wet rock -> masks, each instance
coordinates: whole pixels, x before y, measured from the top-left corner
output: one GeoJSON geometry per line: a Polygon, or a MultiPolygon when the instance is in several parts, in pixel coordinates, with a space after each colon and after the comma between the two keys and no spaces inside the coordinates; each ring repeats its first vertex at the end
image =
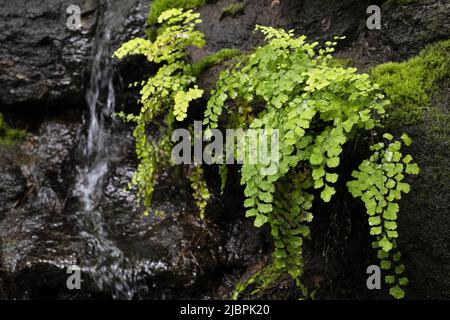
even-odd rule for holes
{"type": "MultiPolygon", "coordinates": [[[[69,105],[75,107],[83,105],[86,80],[90,69],[93,46],[95,41],[99,18],[102,13],[101,6],[102,0],[62,0],[57,2],[49,0],[5,0],[2,4],[2,9],[0,13],[0,67],[2,71],[0,75],[0,107],[6,107],[10,109],[14,106],[31,107],[41,109],[49,107],[59,108],[69,105]],[[66,11],[70,5],[78,5],[81,10],[81,28],[73,31],[66,26],[69,15],[66,11]]],[[[117,8],[117,13],[121,10],[129,10],[126,20],[118,19],[119,28],[112,38],[117,47],[126,40],[139,35],[143,35],[145,16],[148,6],[149,0],[138,0],[131,2],[116,2],[124,8],[117,8]]]]}
{"type": "Polygon", "coordinates": [[[134,268],[139,269],[142,278],[156,286],[168,295],[175,295],[170,291],[176,288],[185,289],[195,284],[201,276],[213,269],[219,264],[221,253],[222,232],[210,221],[201,221],[197,212],[190,211],[193,206],[188,189],[188,182],[180,180],[175,173],[170,170],[161,174],[155,187],[151,215],[147,217],[143,215],[143,209],[138,204],[136,197],[135,190],[129,190],[128,186],[131,181],[135,168],[132,161],[115,165],[104,188],[105,192],[105,197],[101,204],[102,210],[111,238],[117,246],[130,260],[135,262],[134,268]]]}
{"type": "Polygon", "coordinates": [[[260,229],[256,229],[250,219],[237,219],[230,226],[227,236],[227,241],[225,245],[225,250],[226,254],[224,263],[242,268],[246,268],[254,264],[263,259],[264,254],[267,250],[264,248],[265,242],[264,232],[260,229]]]}
{"type": "Polygon", "coordinates": [[[103,197],[97,209],[100,214],[97,226],[107,232],[100,237],[86,236],[86,232],[92,232],[80,220],[85,214],[78,199],[74,197],[72,188],[76,174],[74,159],[78,158],[79,126],[56,119],[43,123],[34,135],[29,134],[21,149],[21,154],[12,160],[0,177],[4,177],[5,187],[8,180],[19,179],[14,192],[2,194],[10,203],[20,196],[20,202],[12,207],[2,203],[1,209],[4,214],[0,220],[0,267],[2,271],[0,287],[2,297],[17,298],[76,298],[111,297],[111,289],[107,285],[110,280],[118,287],[122,282],[115,283],[114,275],[107,279],[103,288],[99,288],[99,279],[95,280],[92,264],[98,269],[105,267],[104,272],[117,272],[114,268],[121,268],[120,274],[135,278],[129,283],[135,291],[135,298],[192,298],[213,297],[222,276],[253,263],[259,256],[261,242],[258,233],[249,232],[249,221],[235,220],[225,232],[216,222],[224,223],[225,214],[217,221],[214,214],[204,220],[200,219],[191,198],[188,180],[180,178],[180,167],[162,173],[156,186],[152,214],[158,212],[157,216],[144,217],[142,208],[138,204],[134,191],[127,188],[136,167],[132,141],[127,130],[115,131],[116,151],[109,173],[103,185],[103,197]],[[81,291],[71,291],[66,288],[67,267],[75,264],[82,268],[83,285],[81,291]],[[109,266],[109,254],[123,254],[123,264],[109,266]],[[204,284],[211,280],[207,291],[204,284]]]}
{"type": "Polygon", "coordinates": [[[44,121],[41,125],[36,134],[29,134],[21,147],[21,153],[18,160],[23,174],[27,180],[29,188],[33,190],[38,190],[42,187],[47,187],[55,191],[58,196],[62,198],[66,198],[69,191],[69,187],[73,181],[75,174],[73,166],[73,162],[76,157],[77,146],[80,142],[79,138],[81,126],[82,125],[68,121],[44,121]]]}
{"type": "MultiPolygon", "coordinates": [[[[53,278],[61,278],[61,274],[65,273],[66,266],[76,263],[76,253],[79,249],[80,245],[75,236],[74,230],[63,213],[64,205],[70,190],[67,186],[72,183],[73,169],[70,169],[70,161],[74,156],[74,152],[77,141],[76,137],[79,125],[67,124],[61,122],[45,121],[36,134],[28,134],[26,139],[12,160],[16,167],[0,174],[0,178],[6,182],[11,174],[16,173],[17,188],[20,188],[21,195],[14,206],[7,206],[7,202],[2,204],[0,209],[3,214],[0,220],[0,269],[5,272],[5,279],[12,278],[15,288],[6,288],[13,291],[13,297],[30,298],[37,287],[43,287],[43,283],[33,286],[29,279],[22,285],[22,274],[34,274],[36,281],[42,277],[53,278]],[[49,274],[35,273],[31,270],[48,268],[49,274]]],[[[67,289],[64,281],[60,285],[61,290],[67,289]]],[[[50,291],[50,282],[46,288],[50,291]]]]}
{"type": "Polygon", "coordinates": [[[85,74],[91,49],[97,13],[98,2],[93,0],[68,0],[58,1],[18,0],[4,0],[2,4],[2,9],[0,15],[0,63],[2,71],[0,78],[0,106],[23,105],[33,105],[41,108],[48,105],[62,106],[61,102],[71,103],[82,100],[83,96],[85,74]],[[82,13],[82,26],[80,30],[69,30],[66,25],[67,17],[66,10],[71,4],[80,6],[82,13]]]}
{"type": "MultiPolygon", "coordinates": [[[[24,195],[26,188],[26,181],[21,172],[19,167],[17,167],[11,159],[6,157],[3,154],[0,158],[0,203],[2,204],[0,208],[0,218],[10,210],[20,199],[20,197],[24,195]]],[[[1,153],[5,152],[4,150],[0,150],[1,153]]]]}

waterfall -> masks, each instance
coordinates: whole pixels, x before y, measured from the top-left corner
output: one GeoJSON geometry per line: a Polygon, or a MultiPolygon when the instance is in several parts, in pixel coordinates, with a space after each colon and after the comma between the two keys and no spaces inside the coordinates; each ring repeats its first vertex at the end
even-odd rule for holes
{"type": "Polygon", "coordinates": [[[85,162],[78,167],[78,175],[74,195],[80,200],[80,209],[75,213],[76,224],[79,229],[79,235],[86,244],[81,269],[92,277],[100,289],[110,291],[113,297],[119,299],[132,299],[136,294],[135,285],[136,279],[132,264],[118,247],[110,239],[101,210],[98,205],[103,193],[103,184],[113,158],[116,151],[112,147],[115,143],[113,133],[116,124],[112,116],[115,111],[116,103],[114,81],[115,72],[111,55],[118,46],[114,46],[113,36],[125,19],[126,15],[135,3],[135,1],[108,0],[102,2],[101,10],[99,16],[90,77],[86,93],[86,101],[89,108],[89,117],[87,123],[87,139],[80,148],[85,162]]]}

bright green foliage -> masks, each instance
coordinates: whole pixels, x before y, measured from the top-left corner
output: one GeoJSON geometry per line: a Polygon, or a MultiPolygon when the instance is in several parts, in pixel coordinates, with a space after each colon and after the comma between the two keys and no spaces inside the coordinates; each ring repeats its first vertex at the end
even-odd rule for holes
{"type": "MultiPolygon", "coordinates": [[[[381,268],[391,273],[385,277],[385,282],[391,286],[390,293],[397,299],[405,297],[403,287],[407,284],[408,280],[403,274],[405,267],[399,261],[401,256],[397,246],[397,222],[399,207],[397,201],[401,199],[401,194],[410,192],[410,185],[403,181],[406,174],[417,175],[420,171],[418,165],[412,162],[412,156],[401,154],[401,141],[393,141],[392,135],[385,133],[384,138],[387,142],[380,142],[370,147],[373,153],[369,159],[362,162],[358,170],[353,171],[352,176],[356,179],[347,183],[348,188],[354,197],[359,197],[364,202],[369,218],[370,232],[376,239],[373,243],[373,247],[377,249],[381,268]]],[[[401,138],[406,146],[411,145],[411,140],[405,133],[401,138]]]]}
{"type": "Polygon", "coordinates": [[[379,65],[372,70],[371,74],[375,82],[379,84],[382,89],[391,102],[391,106],[386,110],[389,116],[386,120],[387,125],[391,127],[401,127],[407,125],[413,125],[421,121],[425,110],[430,106],[430,96],[439,86],[442,81],[450,76],[450,39],[427,47],[417,56],[407,61],[399,63],[395,63],[391,62],[379,65]]]}
{"type": "Polygon", "coordinates": [[[197,88],[199,87],[195,86],[193,87],[195,88],[190,88],[187,92],[183,91],[177,91],[174,97],[174,103],[175,101],[174,109],[173,113],[176,118],[176,120],[181,121],[183,121],[187,116],[187,110],[189,106],[189,102],[190,102],[199,98],[203,95],[203,90],[197,88]]]}
{"type": "Polygon", "coordinates": [[[161,14],[165,11],[176,8],[191,9],[205,5],[206,0],[153,0],[151,5],[147,19],[147,24],[151,26],[157,23],[162,23],[158,19],[161,14]]]}
{"type": "Polygon", "coordinates": [[[148,39],[152,40],[162,33],[165,27],[160,21],[158,21],[159,16],[166,10],[177,8],[185,10],[198,8],[213,0],[153,0],[150,5],[149,12],[147,18],[147,25],[146,32],[148,39]]]}
{"type": "Polygon", "coordinates": [[[206,182],[204,179],[204,175],[203,170],[201,166],[198,165],[193,167],[193,168],[189,173],[189,179],[191,183],[191,187],[193,190],[193,198],[195,199],[197,207],[199,208],[200,216],[203,219],[205,215],[205,209],[207,205],[210,195],[209,191],[207,187],[206,182]]]}
{"type": "Polygon", "coordinates": [[[274,239],[275,249],[273,256],[273,264],[277,270],[285,270],[296,280],[297,286],[305,290],[300,281],[304,266],[302,254],[302,249],[303,239],[308,238],[310,234],[308,223],[312,221],[313,217],[311,210],[314,196],[306,191],[313,184],[311,176],[301,173],[297,173],[292,177],[285,177],[278,182],[276,188],[276,195],[273,201],[273,210],[269,217],[269,221],[271,225],[271,234],[274,239]]]}
{"type": "Polygon", "coordinates": [[[114,54],[119,59],[131,55],[145,55],[148,61],[156,63],[160,66],[156,74],[147,80],[142,82],[141,97],[140,101],[142,105],[139,115],[121,113],[118,115],[127,121],[136,123],[134,134],[136,142],[136,150],[139,162],[138,168],[132,183],[138,186],[139,194],[148,210],[151,204],[151,197],[153,190],[154,178],[161,164],[167,164],[171,153],[171,145],[170,136],[174,120],[182,121],[186,118],[189,102],[202,96],[203,92],[195,86],[196,79],[192,74],[192,69],[187,58],[187,48],[193,46],[200,47],[205,44],[203,34],[193,28],[200,22],[199,15],[189,10],[172,9],[162,13],[157,21],[165,26],[164,30],[154,42],[140,38],[133,39],[122,45],[114,54]],[[155,117],[165,116],[165,128],[159,127],[160,137],[157,141],[148,141],[148,130],[150,125],[155,123],[155,117]]]}
{"type": "Polygon", "coordinates": [[[10,128],[6,123],[4,120],[3,116],[0,112],[0,145],[6,146],[10,146],[18,142],[24,137],[25,133],[24,131],[10,128]]]}
{"type": "Polygon", "coordinates": [[[206,56],[197,62],[192,65],[193,71],[194,76],[198,77],[205,71],[209,68],[215,65],[219,64],[224,61],[233,58],[242,54],[241,50],[235,49],[222,49],[217,52],[210,55],[206,56]]]}
{"type": "Polygon", "coordinates": [[[384,114],[384,96],[377,92],[377,86],[370,83],[368,74],[357,74],[355,68],[332,67],[329,63],[335,42],[327,42],[324,49],[317,49],[318,43],[307,44],[304,36],[295,38],[293,32],[258,26],[257,29],[265,35],[268,44],[255,50],[246,61],[237,64],[234,68],[222,72],[205,111],[204,124],[211,128],[218,127],[219,117],[226,111],[236,113],[236,108],[226,110],[226,100],[235,100],[239,105],[238,112],[243,115],[247,107],[253,103],[265,106],[256,116],[245,117],[248,127],[255,129],[277,129],[279,133],[280,163],[256,164],[243,163],[240,182],[245,186],[246,217],[254,217],[257,228],[269,222],[275,241],[274,264],[280,271],[287,271],[301,287],[299,279],[303,269],[301,249],[303,239],[309,235],[309,230],[305,223],[311,221],[312,191],[317,188],[323,201],[328,202],[336,192],[333,186],[339,177],[334,171],[339,164],[343,146],[357,129],[368,130],[374,128],[377,122],[375,116],[384,114]],[[269,168],[276,168],[275,173],[267,174],[269,168]],[[287,186],[293,190],[284,190],[287,186]]]}

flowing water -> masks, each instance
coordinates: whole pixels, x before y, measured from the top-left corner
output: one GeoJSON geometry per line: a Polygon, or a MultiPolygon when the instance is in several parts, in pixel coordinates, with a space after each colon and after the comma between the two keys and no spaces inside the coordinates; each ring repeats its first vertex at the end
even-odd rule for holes
{"type": "Polygon", "coordinates": [[[89,117],[87,123],[87,137],[81,148],[85,163],[79,166],[75,195],[80,201],[80,208],[75,217],[80,236],[86,244],[85,256],[80,267],[94,279],[100,289],[111,292],[114,298],[123,299],[130,299],[136,296],[136,273],[133,269],[133,265],[124,254],[109,237],[108,231],[101,210],[98,205],[102,197],[104,180],[117,151],[114,147],[116,143],[113,132],[116,125],[113,115],[116,107],[115,74],[112,55],[117,46],[114,41],[114,35],[121,27],[125,17],[133,5],[133,1],[109,0],[103,2],[99,17],[90,78],[86,94],[86,101],[89,108],[89,117]]]}

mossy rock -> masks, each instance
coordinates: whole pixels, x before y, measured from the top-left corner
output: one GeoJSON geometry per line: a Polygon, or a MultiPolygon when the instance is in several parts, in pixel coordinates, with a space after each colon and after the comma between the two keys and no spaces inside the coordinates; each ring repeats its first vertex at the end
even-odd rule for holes
{"type": "Polygon", "coordinates": [[[450,123],[449,100],[450,81],[434,94],[429,107],[425,112],[421,123],[404,129],[414,140],[410,152],[421,168],[421,173],[412,182],[411,192],[400,203],[401,210],[399,223],[400,245],[402,247],[410,281],[408,297],[413,298],[449,299],[450,295],[450,191],[450,158],[449,154],[450,146],[450,123]]]}
{"type": "Polygon", "coordinates": [[[429,109],[432,95],[439,89],[441,83],[450,77],[450,40],[433,44],[425,48],[419,55],[404,62],[399,63],[391,62],[379,65],[371,70],[371,74],[375,82],[378,83],[392,104],[388,109],[389,118],[385,120],[387,127],[394,128],[419,124],[423,119],[425,111],[429,109]]]}
{"type": "Polygon", "coordinates": [[[409,151],[421,169],[421,173],[409,181],[411,185],[411,192],[403,197],[400,203],[399,225],[400,243],[410,282],[407,289],[407,297],[423,299],[429,298],[440,299],[450,298],[450,231],[450,168],[450,106],[450,39],[426,47],[419,55],[401,63],[388,63],[377,66],[370,72],[392,103],[388,110],[389,118],[385,120],[386,128],[399,136],[405,131],[414,141],[409,151]]]}

